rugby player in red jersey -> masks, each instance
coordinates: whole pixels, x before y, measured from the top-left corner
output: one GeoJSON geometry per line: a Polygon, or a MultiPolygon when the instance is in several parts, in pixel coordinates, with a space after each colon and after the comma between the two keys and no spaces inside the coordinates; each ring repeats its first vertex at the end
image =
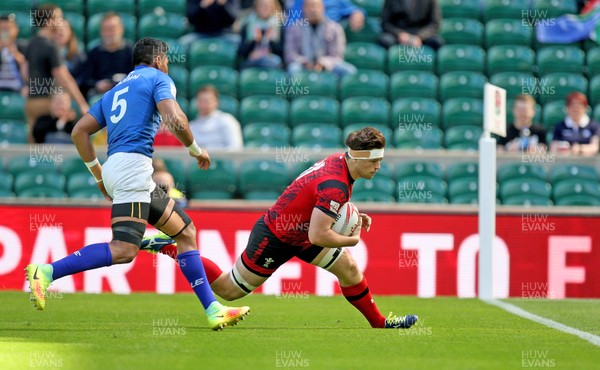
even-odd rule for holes
{"type": "MultiPolygon", "coordinates": [[[[228,273],[224,273],[214,262],[202,256],[208,280],[214,292],[227,301],[238,299],[250,293],[262,284],[282,265],[295,256],[303,261],[320,267],[332,273],[338,278],[341,290],[346,299],[363,314],[373,328],[410,328],[418,319],[417,315],[397,316],[391,314],[386,318],[379,311],[369,290],[367,282],[350,253],[343,248],[355,246],[359,242],[361,229],[369,231],[372,219],[366,214],[361,214],[361,225],[352,237],[341,235],[332,230],[339,207],[350,200],[354,181],[359,178],[372,179],[379,169],[384,152],[385,138],[381,132],[371,126],[348,134],[345,143],[349,149],[346,153],[333,154],[318,162],[298,176],[286,189],[276,202],[255,224],[251,232],[247,246],[228,273]]],[[[164,235],[145,238],[142,249],[167,254],[176,259],[176,248],[173,240],[164,235]]]]}

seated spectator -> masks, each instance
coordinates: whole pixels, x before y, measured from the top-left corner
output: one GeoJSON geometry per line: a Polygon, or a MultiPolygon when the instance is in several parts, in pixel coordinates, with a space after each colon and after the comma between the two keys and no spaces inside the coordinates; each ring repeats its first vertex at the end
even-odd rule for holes
{"type": "Polygon", "coordinates": [[[241,41],[238,53],[243,60],[242,64],[242,68],[258,67],[267,68],[277,68],[281,66],[283,53],[283,49],[281,20],[277,17],[281,15],[281,10],[279,4],[276,0],[255,0],[254,10],[243,19],[240,33],[241,37],[241,41]]]}
{"type": "Polygon", "coordinates": [[[0,16],[0,90],[19,92],[26,96],[28,88],[25,82],[26,78],[26,60],[24,54],[26,47],[17,41],[19,31],[18,26],[15,21],[15,14],[6,15],[0,16]]]}
{"type": "Polygon", "coordinates": [[[50,114],[42,116],[37,119],[33,128],[33,136],[36,143],[72,144],[71,136],[71,132],[77,122],[77,118],[75,112],[72,108],[71,103],[71,99],[68,93],[52,94],[50,106],[50,114]]]}
{"type": "Polygon", "coordinates": [[[187,206],[187,200],[185,194],[176,188],[176,185],[173,177],[167,168],[163,160],[155,158],[154,157],[152,162],[154,171],[152,176],[152,180],[156,183],[156,186],[160,188],[182,208],[187,206]]]}
{"type": "Polygon", "coordinates": [[[590,156],[596,155],[599,151],[600,135],[600,124],[589,117],[586,112],[588,105],[588,101],[586,96],[579,92],[573,92],[566,97],[566,104],[567,114],[566,118],[555,126],[551,146],[552,152],[567,152],[575,155],[590,156]]]}
{"type": "Polygon", "coordinates": [[[303,70],[322,71],[330,71],[341,76],[356,73],[356,67],[343,60],[346,43],[344,31],[339,24],[327,18],[325,14],[322,0],[305,0],[303,9],[308,25],[297,25],[291,26],[286,30],[285,49],[284,53],[289,73],[294,74],[303,70]]]}
{"type": "Polygon", "coordinates": [[[190,123],[190,128],[199,146],[208,150],[215,149],[223,149],[238,150],[243,148],[243,141],[241,128],[240,124],[235,117],[230,114],[218,110],[219,100],[219,94],[214,86],[208,85],[201,88],[197,93],[196,100],[199,116],[190,123]]]}
{"type": "MultiPolygon", "coordinates": [[[[349,0],[323,0],[323,4],[325,8],[325,13],[328,18],[338,23],[347,18],[349,26],[352,31],[358,31],[363,28],[365,20],[365,12],[362,8],[358,7],[349,0]]],[[[298,24],[304,16],[303,12],[304,0],[294,0],[292,5],[286,13],[288,17],[285,23],[287,25],[293,25],[298,24]]]]}
{"type": "MultiPolygon", "coordinates": [[[[39,116],[50,115],[50,96],[54,94],[61,94],[66,90],[77,103],[82,114],[88,112],[89,106],[80,91],[75,80],[64,63],[56,46],[53,42],[55,32],[61,28],[63,19],[62,10],[55,5],[47,4],[32,10],[31,19],[38,31],[36,35],[31,38],[25,53],[29,78],[29,94],[26,101],[25,109],[30,131],[39,116]]],[[[32,135],[29,140],[33,141],[32,135]]]]}
{"type": "Polygon", "coordinates": [[[522,94],[516,97],[513,104],[513,113],[514,121],[507,128],[506,137],[499,137],[497,141],[499,148],[511,152],[539,152],[547,149],[546,136],[546,131],[544,127],[538,125],[534,125],[533,120],[535,113],[535,101],[531,95],[522,94]]]}
{"type": "Polygon", "coordinates": [[[85,60],[85,53],[79,49],[77,36],[73,32],[72,26],[68,20],[64,19],[62,23],[64,25],[57,29],[54,35],[54,43],[58,46],[61,57],[65,60],[65,63],[69,71],[76,81],[79,86],[81,86],[83,79],[83,64],[85,60]]]}
{"type": "Polygon", "coordinates": [[[429,46],[436,50],[440,48],[445,42],[438,34],[442,18],[441,11],[437,0],[385,0],[382,11],[382,16],[381,20],[383,32],[380,37],[380,42],[384,47],[388,48],[396,44],[417,47],[424,45],[429,46]]]}
{"type": "Polygon", "coordinates": [[[101,45],[94,48],[89,52],[88,57],[84,65],[83,80],[83,90],[90,96],[104,93],[113,87],[133,69],[132,60],[133,50],[131,45],[123,38],[124,34],[124,27],[120,16],[114,12],[110,12],[105,14],[102,20],[100,29],[101,41],[101,45]]]}
{"type": "Polygon", "coordinates": [[[239,0],[188,0],[186,14],[189,22],[193,29],[193,32],[182,36],[179,41],[186,46],[188,46],[198,39],[219,37],[224,38],[236,44],[240,42],[239,35],[232,32],[232,26],[239,15],[240,11],[240,4],[239,0]]]}

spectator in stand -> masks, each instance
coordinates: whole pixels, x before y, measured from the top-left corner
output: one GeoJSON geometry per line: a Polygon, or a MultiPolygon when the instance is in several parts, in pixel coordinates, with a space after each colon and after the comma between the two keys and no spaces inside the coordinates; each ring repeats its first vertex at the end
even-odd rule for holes
{"type": "Polygon", "coordinates": [[[240,42],[239,35],[232,32],[232,26],[238,17],[240,12],[240,0],[187,0],[187,18],[194,31],[181,37],[180,42],[186,46],[191,45],[194,41],[204,38],[216,38],[218,37],[226,39],[236,44],[240,42]]]}
{"type": "MultiPolygon", "coordinates": [[[[349,26],[352,31],[358,31],[363,28],[365,20],[365,15],[366,13],[362,8],[358,7],[349,0],[323,0],[323,4],[325,8],[325,13],[328,18],[338,23],[347,18],[349,26]]],[[[286,13],[288,17],[285,24],[288,25],[293,25],[298,24],[304,16],[303,9],[305,0],[295,0],[286,13]]]]}
{"type": "Polygon", "coordinates": [[[240,33],[241,37],[241,41],[238,53],[243,60],[242,64],[242,68],[258,67],[267,68],[278,68],[282,65],[283,49],[282,33],[281,9],[277,0],[254,0],[254,10],[243,19],[240,33]]]}
{"type": "Polygon", "coordinates": [[[589,117],[586,112],[588,107],[588,101],[586,96],[579,92],[573,92],[566,97],[566,106],[567,114],[566,118],[555,126],[551,146],[551,152],[566,152],[574,155],[591,156],[598,154],[600,145],[600,124],[589,117]]]}
{"type": "Polygon", "coordinates": [[[25,96],[29,87],[25,84],[26,78],[26,60],[24,55],[26,47],[17,40],[19,31],[18,26],[15,21],[15,14],[6,15],[0,16],[0,91],[10,91],[19,92],[25,96]]]}
{"type": "Polygon", "coordinates": [[[110,12],[105,14],[102,20],[100,30],[101,44],[91,50],[84,65],[84,89],[89,97],[98,94],[102,94],[109,90],[128,74],[134,68],[132,62],[133,51],[132,47],[124,38],[124,27],[120,16],[115,12],[110,12]]]}
{"type": "Polygon", "coordinates": [[[85,53],[79,49],[77,36],[73,32],[72,26],[68,20],[64,19],[62,27],[58,28],[54,36],[54,41],[58,47],[61,56],[65,61],[66,66],[71,74],[75,79],[78,85],[81,86],[83,82],[83,64],[85,60],[85,53]]]}
{"type": "Polygon", "coordinates": [[[382,16],[381,20],[383,32],[380,37],[380,42],[384,47],[388,48],[396,44],[415,47],[421,47],[423,44],[429,46],[436,50],[440,48],[445,42],[438,34],[442,18],[441,11],[437,0],[385,0],[382,11],[382,16]]]}
{"type": "Polygon", "coordinates": [[[238,150],[243,149],[243,141],[241,128],[240,124],[235,117],[230,114],[218,110],[219,100],[219,94],[215,87],[211,85],[203,86],[197,93],[196,102],[199,116],[189,123],[191,130],[199,145],[207,150],[220,149],[238,150]]]}
{"type": "Polygon", "coordinates": [[[292,25],[287,28],[285,40],[285,49],[284,53],[289,73],[294,74],[303,70],[322,71],[330,71],[341,76],[356,73],[356,67],[343,60],[346,43],[344,31],[339,24],[326,17],[322,0],[305,0],[303,9],[308,25],[292,25]]]}
{"type": "Polygon", "coordinates": [[[73,128],[77,122],[76,114],[71,105],[71,99],[68,93],[63,93],[51,95],[50,114],[39,117],[36,121],[33,128],[33,136],[36,143],[72,144],[71,135],[73,128]]]}
{"type": "Polygon", "coordinates": [[[544,127],[534,124],[533,121],[535,114],[535,99],[530,95],[522,94],[515,97],[513,105],[513,113],[514,121],[507,128],[507,137],[497,137],[498,148],[511,152],[539,152],[547,149],[546,136],[547,133],[544,127]]]}
{"type": "MultiPolygon", "coordinates": [[[[64,88],[77,103],[82,114],[88,112],[89,106],[80,91],[75,80],[64,63],[56,46],[53,42],[55,32],[61,28],[63,23],[63,17],[62,10],[55,5],[45,4],[32,11],[32,20],[38,29],[37,34],[30,39],[25,55],[27,62],[29,93],[25,106],[25,111],[30,131],[39,116],[50,115],[50,96],[57,93],[62,93],[64,88]]],[[[33,141],[32,135],[29,140],[33,141]]]]}

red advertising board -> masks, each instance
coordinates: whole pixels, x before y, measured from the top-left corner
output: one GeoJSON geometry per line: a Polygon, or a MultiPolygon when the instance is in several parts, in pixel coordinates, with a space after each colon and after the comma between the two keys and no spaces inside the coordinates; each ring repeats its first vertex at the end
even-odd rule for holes
{"type": "MultiPolygon", "coordinates": [[[[367,278],[372,292],[385,295],[398,294],[426,297],[443,296],[476,297],[477,275],[476,266],[478,243],[476,215],[372,212],[373,225],[369,233],[362,232],[360,244],[350,249],[367,278]]],[[[499,297],[548,298],[600,298],[600,219],[596,217],[521,214],[497,216],[496,241],[494,247],[494,294],[499,297]]],[[[0,289],[25,290],[23,269],[27,264],[53,261],[73,252],[88,244],[110,240],[110,208],[27,206],[1,205],[0,213],[0,289]]],[[[55,289],[66,292],[80,291],[125,293],[143,291],[163,293],[188,292],[189,287],[173,261],[167,257],[141,253],[134,262],[85,272],[58,280],[52,285],[55,289]]],[[[245,245],[251,228],[262,212],[242,210],[189,210],[198,230],[198,240],[202,255],[212,259],[224,270],[228,270],[245,245]]],[[[257,291],[267,294],[282,294],[289,292],[328,295],[340,293],[335,278],[329,273],[294,259],[285,265],[257,291]]]]}

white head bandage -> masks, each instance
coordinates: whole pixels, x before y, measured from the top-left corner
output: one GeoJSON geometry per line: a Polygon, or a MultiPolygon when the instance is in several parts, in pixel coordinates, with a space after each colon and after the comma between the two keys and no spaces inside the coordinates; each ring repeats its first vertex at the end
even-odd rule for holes
{"type": "Polygon", "coordinates": [[[355,150],[348,148],[348,156],[352,159],[361,160],[382,159],[384,156],[384,150],[383,148],[379,149],[363,150],[355,150]]]}

